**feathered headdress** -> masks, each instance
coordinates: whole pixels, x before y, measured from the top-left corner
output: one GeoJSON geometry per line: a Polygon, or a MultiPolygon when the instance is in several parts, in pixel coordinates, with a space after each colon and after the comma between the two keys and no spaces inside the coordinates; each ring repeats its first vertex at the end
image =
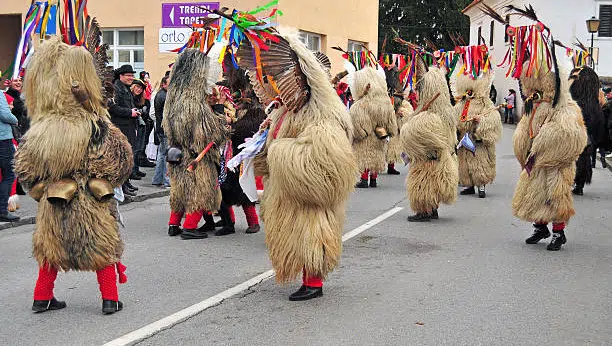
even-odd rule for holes
{"type": "Polygon", "coordinates": [[[531,77],[536,78],[541,75],[551,72],[555,73],[556,79],[556,90],[553,102],[553,107],[557,104],[559,97],[560,82],[558,62],[556,56],[554,39],[550,29],[543,23],[539,19],[535,11],[531,5],[526,5],[523,9],[510,5],[505,7],[509,16],[517,16],[529,19],[536,23],[531,25],[525,26],[513,27],[490,7],[481,3],[481,10],[494,19],[508,26],[507,33],[510,40],[510,45],[500,66],[509,66],[505,76],[519,79],[524,73],[526,77],[531,77]]]}

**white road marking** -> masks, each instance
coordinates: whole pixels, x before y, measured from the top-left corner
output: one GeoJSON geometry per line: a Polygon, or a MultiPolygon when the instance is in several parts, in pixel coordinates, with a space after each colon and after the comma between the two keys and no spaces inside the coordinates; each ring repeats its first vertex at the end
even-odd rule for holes
{"type": "MultiPolygon", "coordinates": [[[[210,308],[220,304],[223,301],[236,295],[273,277],[275,271],[269,270],[220,293],[159,320],[104,344],[104,346],[121,346],[134,344],[150,337],[162,331],[170,328],[210,308]]],[[[342,240],[344,242],[354,237],[380,223],[403,209],[402,207],[395,207],[375,218],[348,232],[343,235],[342,240]]]]}

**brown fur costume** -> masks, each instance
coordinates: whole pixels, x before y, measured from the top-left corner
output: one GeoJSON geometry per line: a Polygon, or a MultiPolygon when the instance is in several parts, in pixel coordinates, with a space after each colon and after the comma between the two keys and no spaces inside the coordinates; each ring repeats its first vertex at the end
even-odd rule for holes
{"type": "Polygon", "coordinates": [[[378,126],[385,129],[388,135],[392,137],[397,135],[398,129],[393,107],[387,93],[387,87],[385,79],[372,68],[368,67],[354,73],[353,80],[350,84],[352,94],[355,98],[355,103],[349,108],[354,128],[354,136],[353,149],[357,158],[358,167],[361,172],[367,169],[377,172],[384,170],[386,166],[386,152],[387,140],[377,138],[375,130],[378,126]]]}
{"type": "Polygon", "coordinates": [[[453,111],[450,102],[450,95],[444,74],[439,68],[430,68],[417,85],[420,102],[415,114],[400,130],[404,150],[410,158],[409,172],[406,183],[411,209],[418,213],[426,213],[438,208],[440,203],[451,204],[455,202],[458,182],[458,170],[454,144],[449,137],[449,117],[441,114],[449,114],[453,111]],[[439,93],[440,94],[426,111],[422,111],[423,107],[439,93]]]}
{"type": "Polygon", "coordinates": [[[496,177],[496,158],[495,145],[501,139],[502,131],[501,117],[489,97],[490,86],[492,81],[492,73],[489,72],[475,80],[461,73],[457,78],[456,86],[459,97],[469,91],[473,92],[467,115],[467,121],[460,120],[465,104],[470,96],[466,96],[456,104],[454,109],[459,138],[463,138],[465,134],[469,134],[476,147],[475,154],[461,146],[457,151],[459,167],[459,184],[466,186],[483,186],[491,183],[496,177]],[[476,116],[478,121],[472,120],[476,116]]]}
{"type": "Polygon", "coordinates": [[[124,135],[110,123],[108,113],[102,106],[101,84],[94,67],[91,54],[82,47],[68,46],[55,38],[42,44],[32,58],[25,85],[25,91],[29,96],[26,101],[32,125],[18,149],[15,160],[15,170],[22,184],[29,188],[38,183],[44,183],[45,189],[38,206],[36,229],[33,236],[33,253],[40,266],[46,263],[57,269],[95,271],[119,261],[123,251],[117,223],[110,211],[110,204],[115,201],[99,202],[87,189],[87,181],[92,178],[101,178],[110,182],[113,187],[119,187],[130,174],[133,160],[131,148],[124,135]],[[78,188],[73,199],[65,204],[52,204],[47,199],[47,186],[66,177],[77,182],[78,188]],[[86,92],[91,102],[87,105],[93,110],[87,111],[77,100],[71,90],[72,81],[77,81],[81,90],[86,92]]]}
{"type": "Polygon", "coordinates": [[[256,175],[264,175],[265,192],[261,204],[261,215],[265,225],[267,246],[278,282],[291,282],[305,269],[309,274],[323,279],[337,266],[342,250],[342,236],[346,201],[353,187],[357,172],[356,161],[351,149],[351,141],[353,130],[350,118],[328,80],[324,70],[314,56],[298,39],[295,34],[282,34],[296,54],[311,91],[310,100],[296,113],[290,112],[285,115],[281,125],[279,121],[287,109],[284,105],[271,114],[272,122],[265,152],[257,157],[256,175]],[[276,126],[280,126],[275,140],[273,134],[276,126]]]}
{"type": "Polygon", "coordinates": [[[172,211],[190,213],[201,210],[218,210],[220,205],[220,191],[218,187],[218,170],[220,159],[219,148],[223,146],[226,136],[225,119],[215,114],[207,102],[207,98],[214,83],[208,76],[219,77],[221,70],[219,64],[211,58],[202,53],[197,49],[186,49],[178,58],[173,67],[164,112],[163,127],[168,139],[169,147],[179,147],[182,151],[183,156],[180,164],[169,164],[169,173],[171,184],[170,204],[172,211]],[[210,142],[216,143],[194,168],[192,172],[186,171],[189,165],[210,142]]]}
{"type": "Polygon", "coordinates": [[[519,123],[513,137],[514,151],[518,161],[524,167],[530,156],[536,156],[531,175],[525,169],[521,172],[512,203],[514,215],[526,221],[541,223],[554,222],[566,222],[575,214],[571,190],[575,172],[575,162],[587,143],[587,132],[578,105],[570,98],[566,76],[560,76],[559,100],[554,108],[552,102],[555,96],[556,79],[553,71],[536,78],[527,78],[524,73],[520,79],[523,93],[528,96],[537,91],[541,91],[546,102],[542,102],[532,114],[525,114],[519,123]],[[530,125],[535,137],[530,136],[530,125]]]}
{"type": "Polygon", "coordinates": [[[406,123],[414,111],[410,104],[407,100],[395,99],[399,104],[399,106],[395,113],[396,117],[397,127],[397,131],[398,135],[390,138],[389,142],[387,146],[386,161],[389,163],[399,162],[402,160],[401,155],[403,151],[402,146],[400,135],[400,130],[402,126],[406,123]]]}

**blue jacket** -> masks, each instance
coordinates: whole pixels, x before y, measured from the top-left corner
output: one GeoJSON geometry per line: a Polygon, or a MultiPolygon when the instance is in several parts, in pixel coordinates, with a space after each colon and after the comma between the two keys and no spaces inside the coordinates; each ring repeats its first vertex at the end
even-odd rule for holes
{"type": "Polygon", "coordinates": [[[17,125],[18,121],[16,117],[12,114],[5,96],[4,97],[4,93],[0,93],[0,140],[8,140],[13,139],[13,135],[11,125],[17,125]]]}

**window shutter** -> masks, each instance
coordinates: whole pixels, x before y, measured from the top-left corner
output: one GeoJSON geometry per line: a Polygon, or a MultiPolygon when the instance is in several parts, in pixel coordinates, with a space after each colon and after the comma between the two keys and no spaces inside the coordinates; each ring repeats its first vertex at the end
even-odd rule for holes
{"type": "Polygon", "coordinates": [[[612,5],[600,5],[599,18],[600,20],[599,37],[612,37],[612,5]]]}

